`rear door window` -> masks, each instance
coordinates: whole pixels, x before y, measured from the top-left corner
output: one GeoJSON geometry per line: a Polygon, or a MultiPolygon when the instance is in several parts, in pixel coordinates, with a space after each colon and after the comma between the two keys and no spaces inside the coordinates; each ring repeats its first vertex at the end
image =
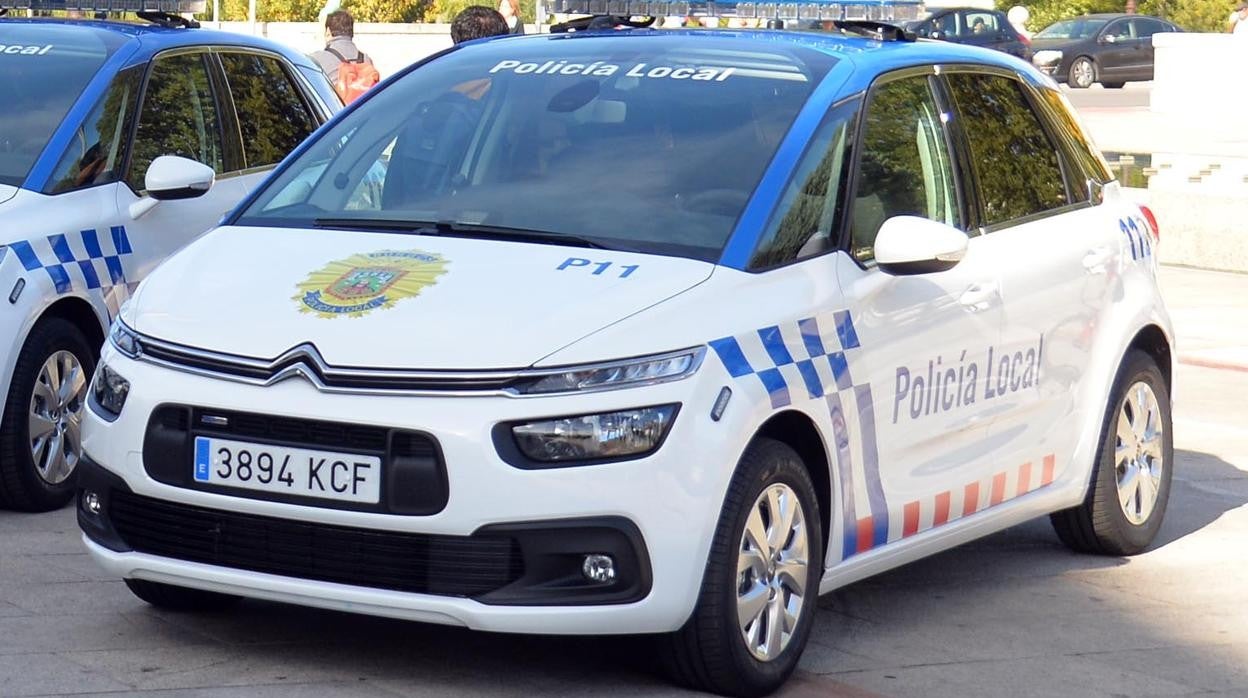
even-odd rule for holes
{"type": "Polygon", "coordinates": [[[1057,149],[1045,130],[1040,117],[1033,109],[1021,83],[1014,79],[994,74],[952,73],[947,78],[967,141],[979,190],[985,225],[998,225],[1065,206],[1070,204],[1057,149]]]}
{"type": "Polygon", "coordinates": [[[221,53],[221,58],[239,121],[247,169],[271,167],[279,162],[317,128],[318,122],[306,100],[280,59],[268,56],[246,53],[221,53]]]}

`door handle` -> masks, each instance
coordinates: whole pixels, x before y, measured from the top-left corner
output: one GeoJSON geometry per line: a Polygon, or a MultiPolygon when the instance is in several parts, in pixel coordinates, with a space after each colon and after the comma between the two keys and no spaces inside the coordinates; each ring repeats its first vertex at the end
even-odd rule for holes
{"type": "Polygon", "coordinates": [[[1113,249],[1107,246],[1101,246],[1089,250],[1081,262],[1087,271],[1095,273],[1102,273],[1106,265],[1113,256],[1113,249]]]}
{"type": "Polygon", "coordinates": [[[973,283],[959,296],[959,303],[973,312],[981,312],[991,307],[995,299],[1000,298],[1000,285],[995,281],[973,283]]]}

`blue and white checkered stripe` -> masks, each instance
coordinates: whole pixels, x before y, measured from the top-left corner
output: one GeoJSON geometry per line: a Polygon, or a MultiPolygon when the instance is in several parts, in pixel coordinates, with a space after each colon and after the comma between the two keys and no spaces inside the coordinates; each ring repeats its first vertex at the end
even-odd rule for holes
{"type": "Polygon", "coordinates": [[[751,334],[722,338],[708,342],[734,378],[755,375],[769,394],[773,409],[788,406],[796,399],[819,399],[836,390],[845,390],[853,385],[846,353],[860,347],[850,314],[846,311],[838,311],[783,324],[765,327],[751,334]]]}
{"type": "Polygon", "coordinates": [[[72,234],[59,234],[13,243],[9,246],[27,271],[35,272],[41,269],[47,273],[57,293],[64,294],[76,289],[100,290],[111,315],[115,316],[121,304],[129,295],[135,285],[127,282],[126,261],[133,252],[124,226],[112,226],[105,235],[94,229],[86,229],[72,234]]]}
{"type": "Polygon", "coordinates": [[[731,375],[748,386],[762,384],[774,410],[796,403],[819,400],[826,403],[833,430],[834,456],[838,464],[837,488],[840,495],[840,511],[843,523],[841,545],[833,548],[845,559],[886,543],[889,530],[889,510],[881,479],[873,397],[869,381],[856,385],[851,374],[852,357],[862,348],[849,311],[837,311],[770,326],[745,334],[721,338],[708,342],[731,375]]]}

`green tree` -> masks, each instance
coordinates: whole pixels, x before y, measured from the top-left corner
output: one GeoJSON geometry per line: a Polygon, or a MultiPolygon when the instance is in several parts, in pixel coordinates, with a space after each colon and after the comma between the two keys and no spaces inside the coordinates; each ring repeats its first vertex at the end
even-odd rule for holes
{"type": "MultiPolygon", "coordinates": [[[[1137,12],[1161,17],[1173,22],[1188,31],[1213,32],[1225,31],[1228,16],[1237,4],[1236,0],[1137,0],[1137,12]]],[[[1092,13],[1125,11],[1127,0],[1035,0],[1031,2],[1020,2],[1016,0],[996,0],[996,8],[1006,11],[1017,5],[1025,6],[1031,14],[1026,27],[1033,32],[1041,30],[1056,21],[1092,13]]]]}

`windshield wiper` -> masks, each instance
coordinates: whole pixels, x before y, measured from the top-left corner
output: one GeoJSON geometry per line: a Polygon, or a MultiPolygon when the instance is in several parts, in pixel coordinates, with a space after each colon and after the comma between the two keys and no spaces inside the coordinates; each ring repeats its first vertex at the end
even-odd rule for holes
{"type": "Polygon", "coordinates": [[[314,220],[315,227],[356,229],[401,232],[406,232],[418,235],[499,239],[610,250],[628,251],[624,248],[587,237],[521,228],[457,222],[359,218],[318,218],[314,220]]]}

